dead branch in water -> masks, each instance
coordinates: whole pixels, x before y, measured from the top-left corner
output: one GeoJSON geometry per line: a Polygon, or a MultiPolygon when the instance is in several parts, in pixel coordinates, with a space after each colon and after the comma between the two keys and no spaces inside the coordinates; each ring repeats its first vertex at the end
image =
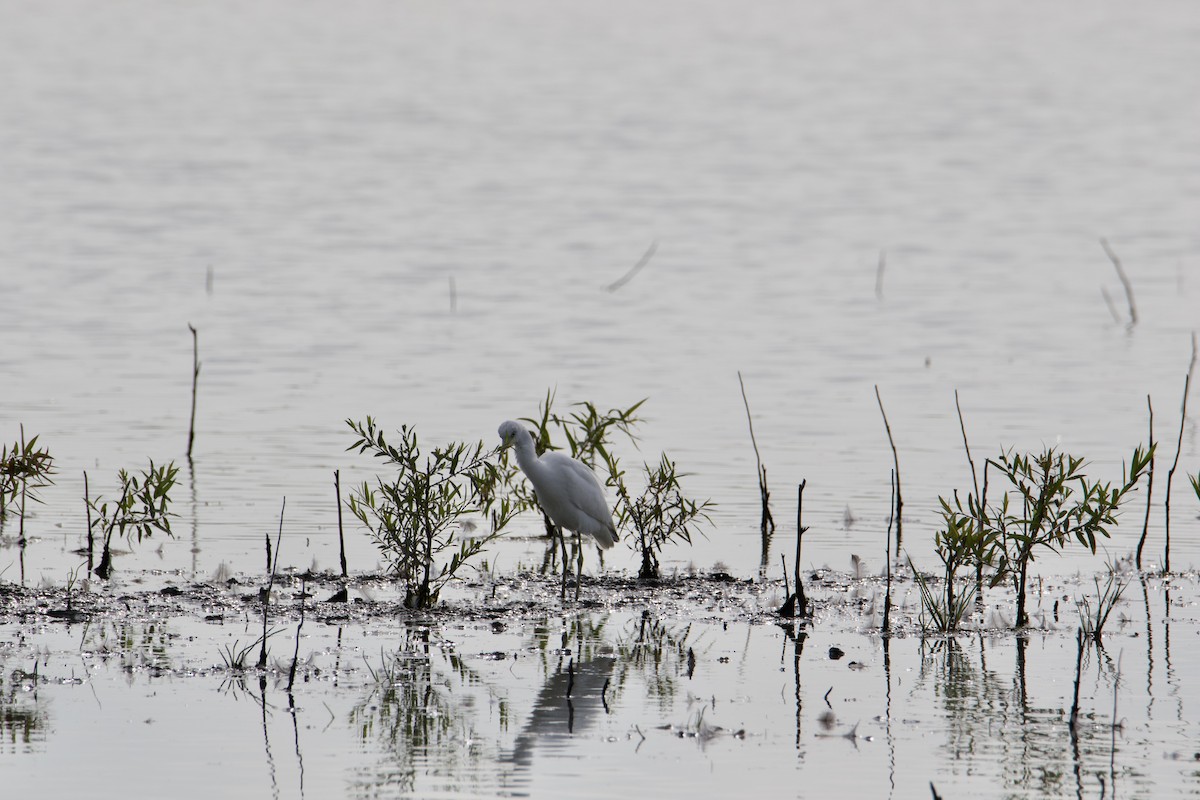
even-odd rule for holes
{"type": "Polygon", "coordinates": [[[807,484],[804,479],[798,486],[797,525],[797,535],[794,573],[795,591],[791,592],[787,587],[786,559],[781,555],[784,560],[784,568],[785,590],[787,597],[784,604],[778,611],[779,615],[784,617],[793,618],[798,616],[807,618],[811,616],[811,610],[806,596],[801,578],[801,565],[802,538],[808,528],[802,524],[803,492],[807,484]]]}

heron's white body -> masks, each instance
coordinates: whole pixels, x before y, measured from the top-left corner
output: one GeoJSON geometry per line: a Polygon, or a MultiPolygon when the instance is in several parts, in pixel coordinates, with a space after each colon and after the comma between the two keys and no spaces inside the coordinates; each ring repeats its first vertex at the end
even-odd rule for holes
{"type": "Polygon", "coordinates": [[[533,486],[539,502],[552,521],[560,527],[577,533],[593,535],[601,548],[610,548],[616,543],[617,533],[602,487],[593,472],[582,462],[559,453],[551,452],[537,456],[531,433],[517,422],[507,421],[498,428],[503,444],[515,447],[517,463],[533,486]]]}

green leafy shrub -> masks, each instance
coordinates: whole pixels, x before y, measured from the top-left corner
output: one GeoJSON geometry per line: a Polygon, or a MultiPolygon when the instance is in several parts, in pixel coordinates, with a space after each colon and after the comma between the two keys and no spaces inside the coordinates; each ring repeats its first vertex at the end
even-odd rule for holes
{"type": "Polygon", "coordinates": [[[87,499],[87,503],[96,515],[91,521],[92,528],[102,530],[103,546],[101,561],[94,571],[99,577],[107,579],[112,574],[111,543],[114,535],[123,536],[130,542],[136,534],[138,542],[158,529],[172,536],[169,519],[175,515],[169,512],[169,494],[176,482],[178,469],[173,462],[157,468],[151,460],[148,469],[135,476],[123,469],[117,474],[122,489],[119,497],[112,505],[99,496],[87,499]]]}
{"type": "Polygon", "coordinates": [[[350,511],[366,526],[387,562],[391,574],[406,585],[405,605],[412,608],[428,608],[436,604],[441,589],[474,557],[482,553],[515,514],[518,507],[507,495],[501,496],[503,472],[491,461],[497,451],[486,449],[482,442],[472,445],[454,442],[422,452],[415,429],[403,425],[393,445],[369,415],[364,423],[346,420],[357,439],[348,449],[371,454],[398,470],[393,479],[376,478],[374,485],[367,481],[350,496],[350,511]],[[490,530],[480,536],[462,537],[463,519],[480,512],[490,521],[490,530]]]}

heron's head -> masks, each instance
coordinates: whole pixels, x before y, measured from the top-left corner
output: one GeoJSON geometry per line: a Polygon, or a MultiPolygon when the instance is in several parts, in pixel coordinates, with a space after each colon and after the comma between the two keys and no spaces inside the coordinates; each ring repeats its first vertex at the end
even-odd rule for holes
{"type": "Polygon", "coordinates": [[[502,423],[498,430],[501,441],[501,447],[507,447],[512,445],[519,439],[517,438],[526,433],[520,424],[514,421],[509,420],[502,423]]]}

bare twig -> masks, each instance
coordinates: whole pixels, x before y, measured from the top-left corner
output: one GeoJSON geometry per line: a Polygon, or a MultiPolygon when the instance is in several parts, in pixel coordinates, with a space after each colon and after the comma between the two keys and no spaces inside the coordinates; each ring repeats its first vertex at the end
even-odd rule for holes
{"type": "Polygon", "coordinates": [[[275,577],[282,532],[286,502],[286,495],[282,503],[279,527],[275,548],[274,558],[272,561],[269,534],[266,535],[269,579],[267,587],[263,595],[263,631],[260,654],[257,668],[262,669],[266,668],[267,656],[268,622],[270,597],[273,587],[275,577]]]}
{"type": "Polygon", "coordinates": [[[897,451],[878,387],[876,383],[875,392],[893,455],[895,472],[895,498],[896,544],[895,550],[898,554],[902,548],[902,500],[901,483],[897,451]]]}
{"type": "Polygon", "coordinates": [[[1189,389],[1197,357],[1196,335],[1193,331],[1191,357],[1186,375],[1181,410],[1180,428],[1177,443],[1177,450],[1173,464],[1168,473],[1167,484],[1165,492],[1165,549],[1163,569],[1164,574],[1170,572],[1169,554],[1170,550],[1170,500],[1173,477],[1178,465],[1182,444],[1183,433],[1186,422],[1186,412],[1189,389]]]}
{"type": "Polygon", "coordinates": [[[739,383],[747,415],[749,430],[756,459],[756,469],[758,477],[762,507],[761,526],[761,532],[765,543],[766,539],[775,529],[775,524],[769,506],[769,492],[766,477],[766,470],[762,463],[754,432],[752,418],[742,376],[739,370],[738,375],[739,383]]]}
{"type": "Polygon", "coordinates": [[[335,490],[337,502],[337,512],[340,555],[340,564],[344,583],[348,578],[348,566],[345,548],[343,524],[343,511],[340,490],[340,470],[335,470],[334,474],[335,480],[335,490]]]}
{"type": "Polygon", "coordinates": [[[622,276],[612,283],[605,287],[609,293],[614,292],[626,284],[639,272],[646,266],[656,252],[658,243],[655,239],[636,264],[622,276]]]}
{"type": "Polygon", "coordinates": [[[799,614],[804,617],[809,617],[809,607],[801,578],[801,560],[802,538],[808,528],[802,524],[803,493],[806,486],[806,479],[803,479],[798,486],[797,523],[797,537],[794,570],[794,577],[799,614]]]}
{"type": "Polygon", "coordinates": [[[896,477],[894,469],[891,474],[891,490],[892,496],[887,529],[885,533],[885,547],[886,581],[885,598],[882,628],[882,632],[886,635],[890,632],[891,585],[892,581],[891,572],[891,551],[890,547],[893,513],[895,509],[896,477]]]}
{"type": "Polygon", "coordinates": [[[810,610],[801,578],[802,538],[808,528],[802,524],[803,493],[806,486],[806,479],[798,485],[797,524],[797,538],[794,570],[795,592],[791,592],[787,582],[786,560],[781,552],[781,557],[783,561],[786,598],[784,605],[776,612],[781,616],[792,618],[798,616],[806,618],[810,616],[810,610]]]}
{"type": "Polygon", "coordinates": [[[87,518],[87,551],[88,555],[87,570],[87,574],[91,574],[93,567],[94,540],[90,498],[87,471],[83,472],[85,488],[85,506],[87,518]]]}
{"type": "Polygon", "coordinates": [[[1130,317],[1130,326],[1136,325],[1138,321],[1138,316],[1134,300],[1132,288],[1131,284],[1118,257],[1112,249],[1106,239],[1101,238],[1100,243],[1105,252],[1114,266],[1125,291],[1129,307],[1130,317]]]}

